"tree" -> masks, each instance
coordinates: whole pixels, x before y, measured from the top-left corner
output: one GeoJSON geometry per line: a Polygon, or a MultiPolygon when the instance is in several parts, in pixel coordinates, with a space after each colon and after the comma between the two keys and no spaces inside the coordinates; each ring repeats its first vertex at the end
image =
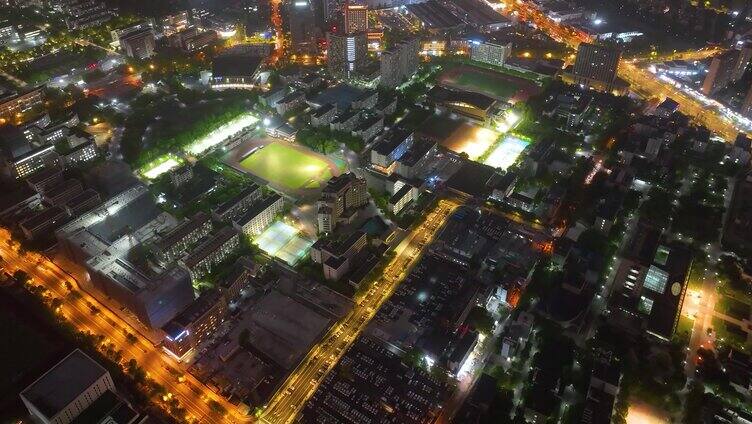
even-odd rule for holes
{"type": "Polygon", "coordinates": [[[13,273],[13,278],[19,283],[23,285],[25,285],[29,282],[31,281],[31,276],[30,278],[29,274],[22,270],[18,270],[13,273]]]}
{"type": "Polygon", "coordinates": [[[468,316],[467,321],[477,331],[484,334],[490,334],[493,328],[494,323],[493,319],[486,309],[480,306],[475,306],[470,312],[468,316]]]}

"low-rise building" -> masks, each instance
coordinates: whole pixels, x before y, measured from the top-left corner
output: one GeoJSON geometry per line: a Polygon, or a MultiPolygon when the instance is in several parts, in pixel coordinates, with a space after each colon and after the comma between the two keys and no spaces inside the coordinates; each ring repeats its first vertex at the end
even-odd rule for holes
{"type": "Polygon", "coordinates": [[[77,195],[84,191],[80,182],[75,179],[68,179],[54,186],[44,190],[43,197],[44,201],[51,206],[62,206],[72,197],[77,195]]]}
{"type": "Polygon", "coordinates": [[[210,216],[204,212],[199,212],[192,217],[185,220],[155,243],[155,248],[161,260],[169,262],[181,256],[194,244],[199,240],[207,236],[211,233],[212,227],[210,216]]]}
{"type": "Polygon", "coordinates": [[[78,216],[88,211],[101,204],[101,198],[98,192],[92,189],[87,189],[66,201],[64,207],[70,217],[74,217],[78,216]]]}
{"type": "Polygon", "coordinates": [[[215,220],[228,222],[241,214],[252,204],[263,196],[261,187],[254,183],[249,183],[249,185],[235,197],[221,204],[211,211],[215,220]]]}
{"type": "Polygon", "coordinates": [[[410,149],[413,144],[414,139],[412,131],[400,129],[395,129],[390,132],[372,148],[370,157],[372,166],[385,174],[390,175],[396,168],[396,162],[410,149]]]}
{"type": "Polygon", "coordinates": [[[333,104],[328,103],[318,108],[311,113],[311,125],[315,127],[319,127],[328,126],[334,119],[336,115],[337,109],[333,104]]]}
{"type": "Polygon", "coordinates": [[[258,200],[249,207],[245,213],[233,221],[233,225],[238,231],[242,231],[247,237],[255,236],[259,234],[270,225],[276,216],[283,210],[284,202],[283,198],[279,194],[271,194],[264,198],[258,200]]]}
{"type": "Polygon", "coordinates": [[[224,227],[194,249],[180,261],[181,265],[190,272],[192,278],[195,280],[211,272],[214,268],[214,266],[222,262],[240,246],[240,233],[232,227],[224,227]]]}
{"type": "Polygon", "coordinates": [[[169,175],[171,184],[175,187],[179,187],[190,181],[192,179],[194,174],[192,165],[188,164],[185,164],[174,169],[170,171],[169,175]]]}
{"type": "Polygon", "coordinates": [[[283,115],[305,104],[305,93],[302,91],[293,91],[280,99],[276,103],[275,108],[278,114],[283,115]]]}
{"type": "Polygon", "coordinates": [[[79,349],[76,349],[21,392],[20,397],[35,422],[46,424],[67,424],[72,422],[103,394],[109,391],[115,391],[113,379],[107,370],[79,349]]]}
{"type": "Polygon", "coordinates": [[[391,213],[398,214],[408,205],[415,200],[417,200],[421,190],[407,182],[404,182],[396,193],[391,196],[388,202],[388,208],[391,213]]]}
{"type": "Polygon", "coordinates": [[[43,235],[49,235],[53,230],[66,222],[69,218],[69,216],[64,208],[56,206],[45,209],[22,221],[19,226],[27,240],[33,240],[43,235]]]}
{"type": "Polygon", "coordinates": [[[367,237],[365,233],[361,231],[356,231],[345,239],[332,242],[317,241],[311,248],[311,259],[316,263],[322,263],[325,278],[329,280],[338,280],[348,272],[351,266],[350,261],[367,245],[367,237]]]}
{"type": "Polygon", "coordinates": [[[330,123],[330,129],[334,131],[343,131],[348,132],[353,130],[357,124],[361,116],[361,112],[357,110],[351,109],[341,113],[334,119],[330,123]]]}
{"type": "Polygon", "coordinates": [[[368,118],[359,123],[352,131],[352,135],[361,138],[365,142],[369,141],[375,137],[383,130],[384,126],[384,121],[382,116],[376,115],[368,118]]]}

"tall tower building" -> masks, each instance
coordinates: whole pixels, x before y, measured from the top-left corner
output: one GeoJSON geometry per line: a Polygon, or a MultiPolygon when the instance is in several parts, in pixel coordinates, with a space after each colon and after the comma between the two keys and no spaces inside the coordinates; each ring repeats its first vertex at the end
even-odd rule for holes
{"type": "Polygon", "coordinates": [[[731,82],[735,80],[737,69],[740,65],[740,61],[741,51],[731,49],[713,58],[701,89],[702,93],[709,96],[714,94],[725,87],[731,82]]]}
{"type": "Polygon", "coordinates": [[[312,54],[316,53],[316,36],[318,29],[316,25],[315,13],[311,2],[307,0],[297,0],[291,2],[288,10],[290,34],[291,50],[297,54],[312,54]]]}
{"type": "Polygon", "coordinates": [[[351,73],[361,68],[366,60],[367,52],[367,38],[364,32],[350,34],[343,34],[327,33],[327,61],[329,72],[333,75],[342,78],[350,76],[351,73]]]}
{"type": "Polygon", "coordinates": [[[384,51],[381,56],[380,67],[381,74],[380,81],[380,85],[392,88],[396,87],[402,82],[412,76],[417,70],[419,63],[419,41],[416,37],[399,43],[384,51]]]}
{"type": "Polygon", "coordinates": [[[573,71],[575,82],[581,84],[589,86],[595,86],[609,91],[613,89],[616,81],[618,67],[621,57],[621,51],[618,47],[610,45],[598,45],[586,43],[581,43],[578,48],[578,52],[575,61],[573,71]]]}
{"type": "Polygon", "coordinates": [[[368,27],[367,6],[363,5],[359,5],[347,4],[344,9],[344,31],[348,34],[353,34],[367,31],[368,27]]]}
{"type": "Polygon", "coordinates": [[[751,85],[743,101],[740,112],[742,115],[749,119],[752,119],[752,87],[751,85]]]}

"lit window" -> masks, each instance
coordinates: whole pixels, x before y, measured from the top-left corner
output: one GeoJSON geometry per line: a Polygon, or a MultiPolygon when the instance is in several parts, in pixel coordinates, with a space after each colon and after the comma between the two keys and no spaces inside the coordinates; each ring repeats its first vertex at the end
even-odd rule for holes
{"type": "Polygon", "coordinates": [[[641,296],[638,306],[638,311],[644,314],[649,315],[652,309],[654,301],[651,299],[644,296],[641,296]]]}
{"type": "Polygon", "coordinates": [[[663,293],[665,289],[668,279],[668,274],[661,269],[655,266],[651,265],[645,277],[644,287],[645,287],[657,293],[663,293]]]}

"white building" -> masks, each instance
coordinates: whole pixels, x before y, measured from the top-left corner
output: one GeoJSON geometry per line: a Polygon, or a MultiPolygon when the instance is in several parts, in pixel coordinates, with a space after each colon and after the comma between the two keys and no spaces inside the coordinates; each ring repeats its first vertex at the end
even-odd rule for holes
{"type": "Polygon", "coordinates": [[[76,349],[38,379],[21,392],[20,397],[35,422],[46,424],[68,424],[77,417],[90,405],[107,391],[115,391],[114,383],[108,371],[80,350],[76,349]]]}
{"type": "Polygon", "coordinates": [[[502,66],[510,55],[512,47],[511,43],[504,45],[487,42],[480,42],[474,41],[471,45],[471,59],[475,61],[489,64],[497,66],[502,66]]]}

